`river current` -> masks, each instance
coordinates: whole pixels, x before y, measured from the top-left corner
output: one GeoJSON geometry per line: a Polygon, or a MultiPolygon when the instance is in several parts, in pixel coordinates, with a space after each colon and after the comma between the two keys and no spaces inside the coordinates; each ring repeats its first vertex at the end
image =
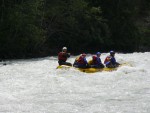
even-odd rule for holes
{"type": "MultiPolygon", "coordinates": [[[[126,62],[130,64],[125,66],[119,67],[116,71],[108,72],[86,73],[81,72],[73,68],[65,70],[55,68],[58,66],[57,60],[57,56],[50,56],[45,58],[22,60],[18,60],[6,61],[7,65],[0,64],[0,113],[150,113],[150,52],[146,52],[144,53],[136,53],[128,54],[116,53],[116,58],[119,63],[124,63],[126,62]]],[[[73,63],[76,56],[72,56],[67,60],[72,63],[73,63]]],[[[103,53],[101,56],[102,61],[104,61],[104,58],[109,54],[103,53]]],[[[92,56],[88,53],[87,57],[88,61],[92,56]]]]}

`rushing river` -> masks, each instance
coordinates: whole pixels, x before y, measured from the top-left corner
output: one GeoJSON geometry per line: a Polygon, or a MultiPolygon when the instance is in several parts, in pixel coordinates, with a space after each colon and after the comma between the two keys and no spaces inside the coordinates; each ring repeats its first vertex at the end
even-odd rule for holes
{"type": "MultiPolygon", "coordinates": [[[[147,53],[116,54],[116,58],[118,62],[122,63],[127,62],[131,64],[129,65],[120,67],[117,71],[108,72],[86,73],[81,72],[72,68],[67,70],[55,69],[58,65],[56,56],[37,59],[24,60],[20,60],[6,61],[7,65],[0,64],[0,113],[150,113],[150,52],[145,52],[147,53]]],[[[103,53],[101,56],[102,62],[108,54],[103,53]]],[[[73,63],[75,56],[68,59],[69,62],[73,63]]],[[[90,59],[91,55],[87,55],[87,59],[90,59]]]]}

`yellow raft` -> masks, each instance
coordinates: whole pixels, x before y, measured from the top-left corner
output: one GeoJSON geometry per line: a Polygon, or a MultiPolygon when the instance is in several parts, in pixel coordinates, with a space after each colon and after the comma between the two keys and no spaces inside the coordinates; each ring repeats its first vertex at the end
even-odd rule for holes
{"type": "Polygon", "coordinates": [[[104,67],[106,68],[85,68],[87,69],[77,68],[77,69],[82,72],[88,73],[92,73],[106,71],[113,71],[118,69],[116,68],[110,68],[104,67]]]}
{"type": "Polygon", "coordinates": [[[107,68],[107,67],[100,69],[102,68],[84,68],[86,69],[82,68],[76,68],[71,66],[63,65],[58,66],[57,69],[65,69],[74,68],[82,72],[89,73],[93,73],[97,72],[108,71],[109,72],[117,70],[117,69],[122,66],[129,65],[129,63],[124,63],[120,65],[119,66],[120,67],[113,68],[107,68]]]}
{"type": "Polygon", "coordinates": [[[67,69],[73,67],[71,66],[63,65],[59,65],[56,69],[67,69]]]}

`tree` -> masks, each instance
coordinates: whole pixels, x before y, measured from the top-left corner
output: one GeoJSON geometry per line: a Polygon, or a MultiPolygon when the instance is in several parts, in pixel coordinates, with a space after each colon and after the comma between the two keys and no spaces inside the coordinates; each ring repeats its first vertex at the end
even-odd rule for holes
{"type": "Polygon", "coordinates": [[[33,53],[40,47],[40,43],[44,40],[42,34],[43,34],[43,30],[41,28],[40,24],[39,24],[41,20],[39,17],[41,17],[41,13],[39,9],[41,1],[37,0],[23,0],[19,1],[13,0],[3,0],[1,8],[1,12],[0,31],[0,52],[3,53],[3,57],[5,57],[9,56],[10,58],[14,57],[21,56],[29,55],[33,53]]]}
{"type": "Polygon", "coordinates": [[[81,51],[81,50],[81,48],[86,48],[82,50],[83,51],[94,48],[90,46],[99,47],[103,47],[104,44],[108,35],[107,34],[107,26],[101,16],[101,11],[100,7],[93,7],[88,5],[88,3],[82,0],[63,0],[49,1],[47,0],[46,4],[46,21],[47,37],[50,48],[60,48],[65,45],[70,47],[74,52],[81,51]]]}

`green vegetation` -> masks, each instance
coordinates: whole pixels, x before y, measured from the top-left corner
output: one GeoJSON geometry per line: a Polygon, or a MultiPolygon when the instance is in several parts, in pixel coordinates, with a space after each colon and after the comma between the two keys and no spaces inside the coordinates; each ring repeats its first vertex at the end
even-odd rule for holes
{"type": "Polygon", "coordinates": [[[72,53],[88,52],[103,51],[107,51],[111,49],[124,52],[143,51],[150,50],[150,1],[148,0],[84,0],[1,0],[0,3],[0,54],[1,52],[0,59],[13,58],[19,58],[36,57],[49,55],[54,54],[56,55],[63,46],[67,46],[72,53]]]}

